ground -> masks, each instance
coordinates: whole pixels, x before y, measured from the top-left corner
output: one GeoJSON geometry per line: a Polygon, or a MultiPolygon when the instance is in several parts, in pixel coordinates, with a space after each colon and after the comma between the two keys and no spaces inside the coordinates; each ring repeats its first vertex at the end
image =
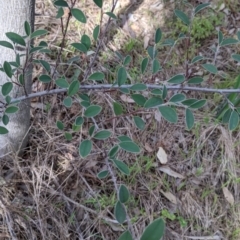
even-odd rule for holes
{"type": "MultiPolygon", "coordinates": [[[[154,110],[146,110],[129,103],[124,92],[100,91],[87,91],[92,103],[101,105],[104,109],[94,122],[90,121],[82,127],[80,131],[73,131],[72,126],[76,117],[83,115],[83,109],[76,101],[71,108],[66,108],[62,103],[64,95],[57,95],[33,99],[31,113],[32,119],[29,134],[29,145],[22,157],[14,156],[11,161],[2,161],[0,169],[0,239],[69,239],[116,240],[127,227],[125,223],[121,225],[116,222],[113,212],[117,197],[111,177],[101,180],[96,176],[100,171],[106,169],[105,154],[117,141],[119,135],[129,135],[142,149],[141,154],[133,154],[120,151],[117,157],[129,166],[131,175],[127,176],[114,170],[116,177],[115,185],[125,184],[129,189],[131,196],[127,205],[127,211],[136,239],[140,237],[146,226],[156,218],[161,217],[166,221],[166,230],[163,240],[212,239],[217,240],[223,239],[240,240],[240,187],[239,183],[240,165],[240,142],[239,127],[233,132],[215,118],[217,108],[222,101],[219,95],[184,91],[188,98],[206,98],[209,102],[204,108],[194,112],[195,118],[195,127],[190,131],[186,129],[184,112],[179,108],[177,124],[168,123],[154,110]],[[86,158],[79,157],[79,144],[88,134],[88,129],[92,124],[111,131],[111,138],[103,142],[95,141],[91,154],[86,158]],[[113,100],[117,100],[124,107],[124,115],[113,117],[112,106],[113,100]],[[143,131],[138,130],[131,117],[136,111],[146,124],[143,131]],[[167,163],[163,164],[157,154],[160,148],[167,156],[167,163]],[[56,127],[56,121],[64,122],[64,131],[56,127]],[[73,134],[71,142],[66,140],[64,132],[73,134]]],[[[90,72],[102,71],[105,75],[104,83],[113,83],[120,63],[115,51],[119,52],[124,56],[130,55],[133,61],[128,68],[130,82],[160,83],[179,73],[185,73],[185,59],[200,55],[213,58],[215,54],[210,50],[217,42],[217,30],[221,29],[225,37],[235,37],[240,28],[240,7],[237,1],[211,0],[212,10],[204,10],[195,26],[194,39],[187,52],[187,43],[183,40],[173,47],[157,45],[159,59],[163,70],[151,77],[149,73],[140,76],[140,64],[142,59],[147,56],[147,45],[153,45],[155,30],[160,27],[163,33],[163,41],[170,38],[176,40],[181,31],[185,32],[185,27],[174,15],[173,10],[177,8],[188,13],[190,8],[181,1],[142,0],[128,1],[121,0],[116,6],[115,13],[119,20],[112,20],[107,33],[103,38],[103,47],[95,64],[91,67],[90,72]]],[[[93,55],[87,56],[76,51],[68,44],[78,42],[83,34],[91,36],[94,28],[100,21],[100,11],[92,0],[77,1],[77,5],[86,15],[88,20],[86,25],[70,20],[66,41],[57,71],[60,77],[63,73],[68,79],[74,74],[74,66],[84,72],[93,55]],[[76,56],[79,58],[75,65],[65,64],[69,59],[76,56]]],[[[35,29],[43,28],[49,31],[48,35],[35,41],[47,41],[52,54],[36,54],[34,58],[43,59],[50,62],[53,69],[62,39],[60,19],[55,19],[57,11],[50,0],[37,0],[35,29]]],[[[240,73],[240,67],[231,58],[231,53],[240,53],[239,44],[222,48],[216,62],[219,72],[227,77],[214,76],[206,79],[201,87],[232,88],[235,77],[240,73]]],[[[33,92],[44,90],[47,86],[36,80],[43,69],[36,66],[34,70],[33,92]]],[[[204,75],[203,69],[197,65],[191,71],[204,75]]],[[[110,11],[112,2],[105,0],[104,11],[110,11]]],[[[104,15],[102,33],[107,25],[107,15],[104,15]]],[[[205,1],[187,1],[194,6],[205,1]]],[[[62,22],[66,24],[68,12],[66,11],[62,22]]],[[[80,74],[79,81],[84,77],[80,74]]],[[[171,98],[172,92],[167,93],[171,98]]],[[[97,50],[93,44],[93,51],[97,50]]]]}

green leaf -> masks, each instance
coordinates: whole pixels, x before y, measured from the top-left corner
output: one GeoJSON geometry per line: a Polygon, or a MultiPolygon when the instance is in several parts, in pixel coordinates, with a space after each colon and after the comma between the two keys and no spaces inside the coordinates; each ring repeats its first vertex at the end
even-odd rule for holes
{"type": "Polygon", "coordinates": [[[88,79],[91,80],[103,80],[105,77],[103,73],[101,72],[96,72],[92,74],[91,74],[88,79]]]}
{"type": "Polygon", "coordinates": [[[167,89],[165,85],[163,87],[162,97],[164,100],[167,96],[167,89]]]}
{"type": "Polygon", "coordinates": [[[115,115],[121,115],[123,111],[123,109],[121,105],[117,102],[113,102],[113,108],[115,115]]]}
{"type": "Polygon", "coordinates": [[[232,131],[236,129],[239,123],[239,113],[238,115],[237,111],[233,110],[230,117],[228,127],[230,131],[232,131]]]}
{"type": "Polygon", "coordinates": [[[202,107],[206,104],[206,100],[204,99],[200,100],[199,100],[192,104],[193,105],[188,106],[193,109],[198,109],[202,107]]]}
{"type": "Polygon", "coordinates": [[[60,19],[59,18],[63,17],[64,13],[64,11],[62,7],[60,7],[57,12],[56,19],[60,19]]]}
{"type": "Polygon", "coordinates": [[[124,141],[128,141],[128,142],[133,140],[129,137],[125,135],[122,135],[117,137],[119,141],[124,142],[124,141]]]}
{"type": "Polygon", "coordinates": [[[240,42],[236,39],[230,38],[226,39],[223,39],[220,46],[223,46],[235,44],[239,43],[240,42]]]}
{"type": "Polygon", "coordinates": [[[10,104],[11,102],[11,97],[10,96],[6,96],[6,98],[5,99],[7,104],[10,104]]]}
{"type": "Polygon", "coordinates": [[[118,90],[123,93],[125,94],[129,94],[130,92],[128,88],[119,88],[118,90]]]}
{"type": "Polygon", "coordinates": [[[0,127],[0,134],[3,134],[1,135],[6,134],[8,133],[8,131],[5,127],[1,126],[0,127]]]}
{"type": "Polygon", "coordinates": [[[125,68],[124,67],[120,67],[118,70],[117,75],[117,81],[119,86],[123,85],[123,83],[124,85],[127,79],[127,73],[125,68]]]}
{"type": "Polygon", "coordinates": [[[66,132],[65,131],[64,136],[67,141],[71,141],[72,139],[72,134],[68,132],[66,132]]]}
{"type": "Polygon", "coordinates": [[[204,59],[205,58],[201,56],[197,56],[193,58],[191,62],[191,64],[193,64],[199,61],[204,59]]]}
{"type": "Polygon", "coordinates": [[[50,72],[51,68],[49,63],[44,60],[38,60],[39,62],[47,72],[50,72]]]}
{"type": "Polygon", "coordinates": [[[50,83],[52,79],[51,78],[49,75],[46,75],[44,74],[40,76],[39,79],[41,82],[46,83],[50,83]]]}
{"type": "Polygon", "coordinates": [[[169,102],[171,102],[175,103],[184,101],[186,99],[186,95],[182,94],[177,94],[173,95],[170,99],[169,102]]]}
{"type": "Polygon", "coordinates": [[[90,140],[86,139],[87,140],[82,141],[79,147],[79,152],[82,158],[83,158],[87,157],[90,153],[92,148],[92,142],[90,140]]]}
{"type": "Polygon", "coordinates": [[[103,0],[93,0],[96,5],[100,8],[102,8],[103,4],[103,0]]]}
{"type": "Polygon", "coordinates": [[[63,130],[64,129],[64,125],[61,121],[57,121],[56,124],[56,125],[59,130],[63,130]]]}
{"type": "Polygon", "coordinates": [[[101,130],[103,131],[100,131],[93,136],[93,138],[100,140],[104,140],[110,137],[112,133],[111,132],[106,130],[101,130]]]}
{"type": "Polygon", "coordinates": [[[188,16],[183,12],[179,10],[175,9],[177,10],[174,10],[175,15],[181,20],[182,20],[184,24],[189,25],[190,25],[190,21],[188,16]]]}
{"type": "Polygon", "coordinates": [[[123,174],[127,175],[131,174],[130,173],[128,166],[123,162],[119,160],[115,159],[112,160],[115,165],[123,174]]]}
{"type": "Polygon", "coordinates": [[[84,123],[84,118],[80,116],[78,116],[75,120],[75,125],[80,126],[84,123]]]}
{"type": "Polygon", "coordinates": [[[134,120],[135,124],[137,127],[138,128],[141,130],[144,130],[145,126],[145,122],[142,120],[143,119],[137,116],[134,116],[134,120]]]}
{"type": "Polygon", "coordinates": [[[145,71],[148,65],[149,59],[148,58],[144,58],[141,63],[141,73],[143,74],[145,71]]]}
{"type": "Polygon", "coordinates": [[[29,22],[27,21],[24,22],[24,27],[26,35],[29,36],[30,36],[31,32],[31,28],[29,22]]]}
{"type": "Polygon", "coordinates": [[[117,239],[120,240],[133,240],[131,233],[129,231],[125,231],[125,232],[121,234],[121,236],[117,239]]]}
{"type": "Polygon", "coordinates": [[[182,104],[188,106],[189,106],[198,101],[198,99],[188,99],[183,101],[182,100],[182,104]]]}
{"type": "Polygon", "coordinates": [[[232,111],[231,109],[227,109],[224,114],[222,118],[222,122],[224,123],[228,123],[231,115],[232,111]]]}
{"type": "Polygon", "coordinates": [[[66,1],[62,0],[58,0],[54,2],[54,5],[58,7],[68,7],[68,5],[66,1]]]}
{"type": "Polygon", "coordinates": [[[71,45],[78,50],[84,53],[88,53],[86,52],[88,51],[85,45],[81,43],[72,43],[71,45]]]}
{"type": "Polygon", "coordinates": [[[151,92],[151,94],[156,95],[160,95],[161,97],[163,93],[161,89],[153,89],[151,92]]]}
{"type": "Polygon", "coordinates": [[[147,48],[147,51],[149,55],[152,60],[156,57],[157,53],[157,52],[154,47],[150,46],[147,48]]]}
{"type": "Polygon", "coordinates": [[[193,128],[192,127],[194,126],[194,116],[191,110],[187,109],[186,110],[185,115],[185,119],[186,125],[189,130],[193,128]]]}
{"type": "Polygon", "coordinates": [[[131,56],[129,55],[127,55],[124,60],[123,63],[126,67],[131,61],[131,56]]]}
{"type": "Polygon", "coordinates": [[[120,142],[119,145],[122,149],[128,152],[135,153],[140,153],[140,149],[137,144],[131,141],[122,141],[124,142],[120,142]]]}
{"type": "Polygon", "coordinates": [[[143,106],[144,106],[144,105],[146,101],[146,99],[143,95],[139,94],[132,94],[131,97],[138,105],[143,106]]]}
{"type": "Polygon", "coordinates": [[[81,38],[81,42],[84,46],[85,44],[85,46],[87,49],[88,51],[91,45],[91,41],[88,35],[84,34],[84,36],[83,34],[81,38]]]}
{"type": "Polygon", "coordinates": [[[12,91],[13,87],[13,83],[11,82],[7,82],[3,84],[2,89],[2,95],[5,96],[7,95],[12,91]]]}
{"type": "Polygon", "coordinates": [[[6,108],[5,113],[9,114],[16,113],[17,112],[19,108],[15,106],[10,106],[6,108]]]}
{"type": "Polygon", "coordinates": [[[112,147],[109,152],[108,155],[111,159],[114,158],[119,150],[119,146],[117,145],[116,145],[112,147]]]}
{"type": "Polygon", "coordinates": [[[200,4],[195,8],[194,13],[196,14],[210,5],[210,3],[203,3],[205,4],[200,4]]]}
{"type": "Polygon", "coordinates": [[[238,39],[240,42],[240,31],[238,31],[237,34],[238,39]]]}
{"type": "Polygon", "coordinates": [[[81,10],[76,8],[72,8],[71,10],[71,14],[75,17],[75,19],[82,23],[86,23],[87,22],[86,18],[84,14],[81,10]]]}
{"type": "Polygon", "coordinates": [[[162,33],[160,28],[158,28],[155,33],[155,44],[159,43],[162,37],[162,33]]]}
{"type": "Polygon", "coordinates": [[[12,44],[6,41],[0,41],[0,45],[4,47],[9,48],[13,50],[14,50],[14,48],[12,44]]]}
{"type": "Polygon", "coordinates": [[[199,84],[203,82],[203,78],[201,77],[193,77],[188,80],[188,84],[199,84]]]}
{"type": "Polygon", "coordinates": [[[202,65],[204,69],[205,69],[209,72],[215,74],[216,74],[218,70],[217,70],[216,66],[215,66],[212,64],[204,64],[202,65]]]}
{"type": "Polygon", "coordinates": [[[105,12],[105,14],[106,14],[110,17],[114,19],[117,19],[117,16],[112,12],[105,12]]]}
{"type": "Polygon", "coordinates": [[[115,206],[114,210],[114,214],[117,221],[121,224],[126,220],[126,214],[125,209],[123,205],[120,201],[118,201],[115,206]]]}
{"type": "Polygon", "coordinates": [[[180,84],[184,82],[185,80],[185,76],[181,74],[177,75],[176,75],[168,80],[167,81],[168,83],[175,84],[180,84]]]}
{"type": "Polygon", "coordinates": [[[147,89],[147,86],[145,84],[137,83],[138,84],[134,84],[134,85],[130,87],[130,90],[135,91],[143,91],[147,89]]]}
{"type": "Polygon", "coordinates": [[[109,175],[109,171],[108,170],[104,170],[100,172],[97,174],[97,176],[99,179],[103,179],[107,177],[109,175]]]}
{"type": "Polygon", "coordinates": [[[95,130],[95,125],[93,125],[89,128],[88,132],[90,137],[92,137],[93,134],[95,130]]]}
{"type": "Polygon", "coordinates": [[[39,29],[39,30],[34,31],[30,36],[31,39],[44,35],[48,33],[48,31],[43,29],[39,29]]]}
{"type": "Polygon", "coordinates": [[[71,82],[70,86],[69,86],[67,94],[69,95],[67,96],[72,96],[78,92],[79,90],[80,84],[78,80],[74,80],[76,81],[71,82]]]}
{"type": "Polygon", "coordinates": [[[96,42],[99,35],[100,30],[100,26],[98,25],[94,28],[93,33],[93,37],[96,42]]]}
{"type": "Polygon", "coordinates": [[[85,110],[84,115],[85,117],[89,118],[97,116],[101,111],[102,109],[102,107],[98,105],[92,105],[90,106],[85,110]]]}
{"type": "Polygon", "coordinates": [[[119,197],[119,201],[122,203],[126,203],[129,199],[129,192],[126,186],[122,184],[121,185],[119,189],[119,195],[118,193],[119,197]]]}
{"type": "Polygon", "coordinates": [[[160,218],[159,218],[155,220],[150,224],[146,227],[140,239],[141,240],[159,240],[163,237],[165,230],[165,225],[164,221],[160,218]]]}
{"type": "Polygon", "coordinates": [[[174,46],[175,42],[173,39],[168,39],[164,40],[164,42],[162,44],[162,46],[172,46],[170,47],[174,46]]]}
{"type": "Polygon", "coordinates": [[[2,121],[4,125],[7,125],[9,122],[9,117],[8,116],[4,114],[2,118],[2,121]]]}
{"type": "Polygon", "coordinates": [[[64,106],[68,108],[70,108],[72,105],[72,98],[68,96],[69,97],[65,97],[63,101],[64,106]]]}
{"type": "Polygon", "coordinates": [[[231,57],[236,61],[240,62],[240,54],[232,54],[231,57]]]}
{"type": "Polygon", "coordinates": [[[55,82],[58,87],[64,88],[68,88],[69,87],[69,83],[64,79],[66,78],[60,78],[55,81],[55,82]]]}
{"type": "Polygon", "coordinates": [[[178,117],[176,111],[176,110],[171,107],[167,106],[160,106],[159,109],[160,112],[164,119],[165,118],[168,122],[173,123],[177,123],[178,119],[178,117]]]}
{"type": "Polygon", "coordinates": [[[152,73],[155,74],[160,70],[161,70],[160,64],[158,60],[156,59],[153,60],[152,69],[152,73]]]}
{"type": "Polygon", "coordinates": [[[84,108],[88,108],[90,106],[90,102],[88,101],[82,101],[80,102],[81,106],[83,106],[84,108]]]}
{"type": "Polygon", "coordinates": [[[29,53],[32,54],[35,52],[39,51],[39,53],[41,49],[42,51],[43,47],[41,46],[36,46],[38,47],[34,47],[30,49],[29,53]]]}
{"type": "Polygon", "coordinates": [[[13,32],[7,32],[6,35],[11,41],[22,46],[26,46],[25,40],[19,35],[13,32]]]}
{"type": "Polygon", "coordinates": [[[220,31],[218,31],[218,43],[220,46],[222,42],[224,37],[222,32],[220,31]]]}
{"type": "Polygon", "coordinates": [[[4,61],[3,68],[7,76],[10,78],[12,77],[12,69],[10,64],[8,63],[10,62],[4,61]]]}
{"type": "Polygon", "coordinates": [[[153,108],[158,106],[162,104],[163,104],[163,102],[162,98],[158,97],[153,97],[149,99],[145,102],[144,107],[145,108],[153,108]]]}

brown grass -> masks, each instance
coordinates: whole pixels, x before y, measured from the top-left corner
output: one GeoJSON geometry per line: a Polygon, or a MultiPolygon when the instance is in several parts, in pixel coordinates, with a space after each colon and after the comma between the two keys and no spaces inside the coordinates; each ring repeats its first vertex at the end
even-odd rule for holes
{"type": "MultiPolygon", "coordinates": [[[[149,223],[161,215],[166,221],[165,240],[209,239],[240,239],[239,177],[240,165],[240,136],[238,132],[228,132],[227,127],[215,122],[211,109],[215,108],[216,103],[212,102],[203,111],[195,112],[196,125],[192,131],[187,131],[185,127],[185,118],[183,110],[178,110],[179,120],[175,126],[162,119],[155,120],[155,112],[140,109],[139,115],[146,121],[145,131],[138,131],[132,120],[132,112],[136,111],[135,106],[122,101],[119,93],[111,92],[93,91],[89,93],[92,103],[103,106],[103,112],[94,122],[89,121],[80,131],[73,133],[73,141],[66,141],[63,132],[57,129],[55,121],[60,120],[65,123],[65,130],[71,132],[71,127],[76,117],[82,115],[83,109],[76,102],[71,109],[67,109],[62,105],[63,95],[32,100],[32,123],[29,136],[29,145],[21,159],[13,155],[12,160],[1,160],[0,172],[0,239],[54,239],[65,240],[69,239],[114,240],[129,226],[125,224],[119,225],[115,219],[113,209],[117,198],[111,177],[100,181],[96,175],[102,170],[106,169],[105,152],[117,142],[117,136],[128,135],[143,149],[140,155],[134,155],[120,151],[118,157],[130,166],[131,174],[127,177],[112,169],[116,177],[116,185],[126,184],[132,196],[126,207],[136,239],[140,238],[142,232],[149,223]],[[79,142],[87,137],[89,127],[93,124],[113,132],[112,137],[104,142],[96,141],[92,152],[85,160],[80,157],[78,152],[79,142]],[[168,156],[168,168],[183,176],[182,178],[159,171],[162,166],[156,156],[159,147],[163,147],[168,156]],[[113,118],[112,103],[115,99],[122,104],[126,113],[123,117],[113,118]],[[165,193],[171,193],[177,203],[168,199],[165,193]]],[[[133,36],[141,46],[130,53],[136,63],[147,54],[141,40],[152,42],[155,28],[161,26],[163,30],[170,32],[159,20],[163,21],[167,11],[173,10],[172,0],[163,8],[155,1],[143,1],[137,6],[121,1],[116,10],[120,19],[124,19],[124,11],[136,16],[136,21],[121,27],[122,20],[112,23],[105,39],[103,49],[92,71],[104,71],[108,77],[105,81],[110,83],[115,75],[114,66],[119,64],[118,58],[111,52],[117,50],[126,55],[124,48],[133,36]],[[155,6],[153,11],[149,6],[155,6]],[[139,23],[142,18],[143,24],[139,23]]],[[[42,15],[36,18],[36,28],[46,28],[51,33],[45,38],[53,52],[53,56],[40,56],[54,63],[54,57],[58,54],[61,37],[60,23],[54,19],[56,11],[50,0],[37,1],[37,12],[42,15]]],[[[67,38],[68,43],[79,41],[82,33],[91,34],[92,30],[99,19],[98,8],[90,1],[79,2],[78,5],[89,18],[85,29],[82,24],[71,21],[67,38]]],[[[185,70],[180,65],[175,68],[169,68],[157,77],[160,81],[185,70]]],[[[60,62],[79,54],[66,45],[60,62]]],[[[38,91],[46,87],[35,81],[42,69],[36,67],[33,91],[38,91]]],[[[69,66],[60,64],[58,72],[71,77],[72,71],[69,66]]],[[[90,57],[84,60],[86,56],[81,55],[81,69],[89,63],[90,57]]],[[[211,95],[205,96],[194,93],[185,93],[190,97],[206,97],[211,100],[211,95]]],[[[111,8],[111,3],[107,0],[103,8],[107,11],[111,8]]],[[[166,59],[166,52],[160,52],[159,59],[166,59]]],[[[150,83],[158,79],[143,79],[150,83]]],[[[176,49],[179,53],[184,50],[180,47],[176,49]]],[[[205,45],[211,44],[211,38],[205,45]]]]}

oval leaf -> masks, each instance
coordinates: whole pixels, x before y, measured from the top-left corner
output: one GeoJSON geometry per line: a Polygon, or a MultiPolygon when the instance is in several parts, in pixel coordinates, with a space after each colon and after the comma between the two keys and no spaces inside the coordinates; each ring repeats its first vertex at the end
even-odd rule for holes
{"type": "Polygon", "coordinates": [[[164,221],[160,218],[159,218],[155,220],[150,224],[146,227],[140,239],[141,240],[159,240],[163,237],[165,229],[165,225],[164,221]]]}
{"type": "Polygon", "coordinates": [[[94,28],[93,33],[93,37],[96,42],[100,31],[100,26],[98,25],[94,28]]]}
{"type": "Polygon", "coordinates": [[[8,131],[5,127],[1,126],[0,127],[0,134],[3,134],[1,135],[6,134],[8,133],[8,131]]]}
{"type": "Polygon", "coordinates": [[[102,107],[98,105],[92,105],[90,106],[85,110],[84,115],[85,117],[89,117],[88,118],[97,116],[101,111],[102,109],[102,107]]]}
{"type": "Polygon", "coordinates": [[[217,69],[215,65],[211,64],[204,64],[202,65],[204,68],[205,69],[209,72],[215,74],[216,74],[218,70],[217,69]]]}
{"type": "Polygon", "coordinates": [[[64,88],[68,88],[69,87],[69,83],[63,78],[59,78],[61,79],[57,79],[55,82],[58,87],[64,88]]]}
{"type": "Polygon", "coordinates": [[[108,155],[111,159],[115,157],[119,149],[119,147],[120,146],[116,145],[112,147],[109,152],[108,155]]]}
{"type": "Polygon", "coordinates": [[[240,54],[233,54],[231,55],[234,60],[240,62],[240,54]]]}
{"type": "Polygon", "coordinates": [[[122,106],[118,103],[117,102],[113,102],[113,108],[115,115],[121,115],[123,111],[123,110],[122,106]]]}
{"type": "Polygon", "coordinates": [[[162,29],[158,28],[155,33],[155,44],[156,44],[161,40],[162,34],[161,30],[162,29]]]}
{"type": "Polygon", "coordinates": [[[6,82],[8,83],[4,83],[2,87],[2,92],[3,96],[6,96],[7,95],[12,91],[13,87],[13,83],[11,82],[6,82]]]}
{"type": "Polygon", "coordinates": [[[192,127],[194,126],[194,116],[191,110],[187,109],[186,108],[185,119],[186,125],[189,130],[193,128],[192,127]]]}
{"type": "Polygon", "coordinates": [[[120,201],[118,201],[115,206],[114,210],[114,214],[117,221],[121,224],[126,220],[126,213],[125,209],[123,205],[120,201]]]}
{"type": "Polygon", "coordinates": [[[144,130],[145,126],[145,122],[142,120],[143,119],[137,116],[134,116],[134,122],[138,129],[139,127],[140,130],[144,130]]]}
{"type": "Polygon", "coordinates": [[[17,112],[19,108],[15,106],[10,106],[6,108],[5,113],[9,114],[16,113],[17,112]]]}
{"type": "Polygon", "coordinates": [[[102,72],[96,72],[92,74],[91,74],[88,79],[91,80],[103,80],[105,76],[104,75],[102,72]]]}
{"type": "Polygon", "coordinates": [[[117,75],[117,81],[119,86],[123,85],[123,83],[124,85],[127,79],[127,73],[125,68],[124,67],[120,67],[122,68],[119,68],[117,75]]]}
{"type": "Polygon", "coordinates": [[[78,80],[76,80],[72,82],[71,83],[69,87],[67,95],[68,93],[68,96],[72,96],[78,92],[79,90],[80,84],[78,80]]]}
{"type": "Polygon", "coordinates": [[[174,10],[175,15],[181,20],[182,20],[184,24],[189,25],[190,23],[190,21],[188,17],[185,13],[181,11],[176,9],[177,10],[174,10]]]}
{"type": "Polygon", "coordinates": [[[87,53],[87,49],[85,45],[81,43],[72,43],[71,45],[78,50],[84,53],[87,53]]]}
{"type": "Polygon", "coordinates": [[[175,75],[175,76],[168,80],[167,81],[168,83],[175,84],[179,84],[184,82],[185,80],[185,76],[181,74],[177,75],[175,75]]]}
{"type": "Polygon", "coordinates": [[[97,176],[99,179],[103,179],[107,177],[109,175],[109,171],[107,170],[106,170],[99,172],[97,175],[97,176]]]}
{"type": "Polygon", "coordinates": [[[139,83],[137,84],[133,84],[135,85],[131,86],[130,90],[135,91],[143,91],[147,89],[147,86],[144,84],[139,83]]]}
{"type": "Polygon", "coordinates": [[[84,14],[81,10],[76,8],[72,8],[71,10],[71,14],[75,17],[75,19],[82,23],[86,23],[87,22],[86,18],[84,14]]]}
{"type": "Polygon", "coordinates": [[[25,40],[19,35],[13,32],[7,32],[6,35],[11,41],[17,44],[24,46],[26,46],[25,40]]]}
{"type": "Polygon", "coordinates": [[[155,74],[159,71],[161,67],[160,68],[160,64],[158,60],[156,59],[153,60],[152,69],[152,73],[155,74]]]}
{"type": "Polygon", "coordinates": [[[131,97],[138,105],[143,106],[144,106],[145,102],[146,104],[146,99],[143,95],[139,94],[132,94],[131,97]]]}
{"type": "Polygon", "coordinates": [[[102,8],[103,4],[103,0],[93,0],[96,5],[100,8],[102,8]]]}
{"type": "Polygon", "coordinates": [[[118,193],[119,197],[119,201],[122,203],[126,203],[129,199],[129,195],[130,195],[128,190],[126,186],[125,185],[121,185],[119,189],[119,195],[118,193]]]}
{"type": "Polygon", "coordinates": [[[141,73],[143,74],[145,71],[148,65],[149,59],[148,58],[144,58],[141,63],[141,73]]]}
{"type": "Polygon", "coordinates": [[[14,50],[14,48],[12,44],[6,41],[0,41],[0,45],[4,47],[9,48],[13,50],[14,50]]]}
{"type": "Polygon", "coordinates": [[[140,149],[137,144],[131,141],[123,141],[125,142],[120,142],[119,145],[122,149],[128,152],[135,153],[139,153],[140,151],[140,149]]]}
{"type": "Polygon", "coordinates": [[[239,123],[239,114],[234,110],[233,110],[230,117],[228,127],[230,131],[232,131],[236,129],[239,123]]]}
{"type": "Polygon", "coordinates": [[[130,173],[128,166],[123,162],[119,160],[115,159],[113,160],[112,160],[115,165],[123,174],[127,175],[131,174],[130,173]]]}
{"type": "Polygon", "coordinates": [[[145,102],[144,107],[147,108],[151,108],[159,106],[159,105],[163,104],[163,102],[162,98],[158,97],[153,97],[149,99],[145,102]]]}
{"type": "Polygon", "coordinates": [[[92,147],[92,142],[89,140],[85,140],[83,141],[82,141],[79,147],[79,151],[80,155],[84,158],[88,156],[91,151],[92,147]]]}
{"type": "Polygon", "coordinates": [[[170,102],[174,102],[175,103],[184,101],[186,98],[187,97],[183,94],[175,94],[174,97],[173,95],[169,101],[170,102]]]}
{"type": "Polygon", "coordinates": [[[161,106],[160,105],[159,110],[161,114],[165,119],[171,123],[177,123],[178,119],[178,117],[176,111],[176,110],[171,107],[167,106],[161,106]]]}
{"type": "Polygon", "coordinates": [[[106,139],[110,137],[112,133],[111,132],[106,130],[101,130],[103,131],[100,131],[93,136],[93,138],[100,140],[102,140],[106,139]]]}
{"type": "Polygon", "coordinates": [[[40,81],[44,83],[50,83],[52,79],[51,78],[49,75],[41,75],[39,78],[40,81]]]}
{"type": "Polygon", "coordinates": [[[195,8],[194,13],[196,14],[202,10],[210,5],[210,3],[203,3],[205,4],[200,4],[195,8]]]}
{"type": "Polygon", "coordinates": [[[68,108],[70,108],[72,105],[72,98],[70,97],[65,97],[63,101],[64,106],[68,108]]]}
{"type": "Polygon", "coordinates": [[[199,84],[203,82],[203,78],[201,77],[192,77],[194,78],[190,78],[188,81],[188,84],[199,84]]]}
{"type": "Polygon", "coordinates": [[[133,240],[131,233],[129,231],[125,231],[125,232],[121,234],[121,236],[117,239],[120,240],[133,240]]]}
{"type": "Polygon", "coordinates": [[[44,35],[48,33],[48,31],[43,29],[39,29],[39,30],[34,31],[30,36],[31,39],[44,35]]]}

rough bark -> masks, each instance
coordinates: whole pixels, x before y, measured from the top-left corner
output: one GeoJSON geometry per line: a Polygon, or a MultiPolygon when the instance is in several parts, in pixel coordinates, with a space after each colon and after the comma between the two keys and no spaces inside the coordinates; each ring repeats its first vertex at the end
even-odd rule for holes
{"type": "MultiPolygon", "coordinates": [[[[27,21],[31,24],[32,30],[33,32],[34,20],[34,12],[35,0],[9,0],[5,1],[2,1],[0,9],[0,40],[12,41],[6,38],[5,32],[13,32],[17,33],[22,36],[26,35],[25,34],[24,27],[24,22],[27,21]]],[[[30,122],[30,104],[29,100],[18,103],[19,111],[15,114],[9,115],[10,119],[9,123],[5,127],[8,129],[9,133],[4,135],[0,135],[0,159],[8,155],[12,152],[18,152],[26,146],[27,140],[27,133],[29,128],[30,122]]],[[[3,65],[4,61],[16,61],[16,56],[13,50],[0,46],[0,64],[3,65]]],[[[24,89],[14,84],[14,88],[10,94],[11,97],[14,98],[24,95],[24,89]]],[[[30,93],[31,89],[31,74],[25,78],[25,83],[27,92],[30,93]]],[[[5,73],[0,72],[0,85],[2,85],[6,82],[11,81],[6,75],[5,73]]],[[[23,66],[26,60],[26,57],[21,57],[21,65],[23,66]]],[[[33,70],[31,65],[27,70],[29,73],[33,70]]],[[[5,102],[4,98],[0,93],[0,100],[5,102]]],[[[17,51],[20,54],[24,53],[24,51],[21,52],[17,51]]],[[[4,126],[1,122],[0,126],[4,126]]],[[[1,116],[2,116],[2,111],[0,112],[1,116]]]]}

